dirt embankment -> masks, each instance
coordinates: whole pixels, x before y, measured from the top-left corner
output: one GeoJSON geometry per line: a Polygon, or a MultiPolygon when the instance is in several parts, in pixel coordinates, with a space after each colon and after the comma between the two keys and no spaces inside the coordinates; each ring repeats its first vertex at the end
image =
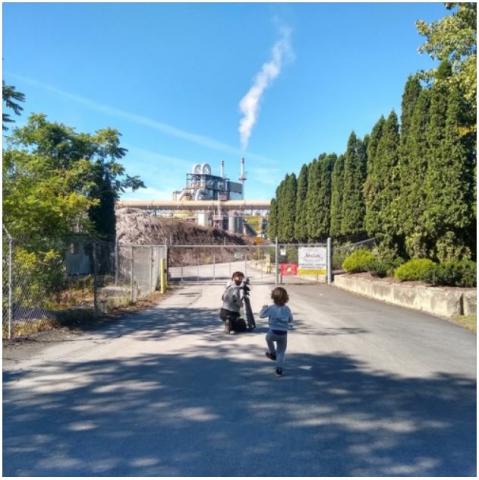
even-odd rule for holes
{"type": "Polygon", "coordinates": [[[117,209],[116,215],[117,219],[117,239],[119,243],[127,244],[148,245],[163,245],[165,242],[172,245],[200,245],[215,244],[244,245],[248,243],[244,238],[238,235],[233,235],[219,229],[202,227],[179,219],[171,219],[152,215],[140,209],[128,208],[117,209]]]}
{"type": "Polygon", "coordinates": [[[162,245],[166,243],[171,246],[180,245],[227,245],[227,247],[218,250],[209,248],[183,249],[171,248],[169,256],[171,266],[175,266],[196,264],[200,259],[202,263],[208,263],[224,261],[230,261],[235,253],[234,245],[246,245],[250,244],[248,240],[238,235],[233,235],[220,229],[202,227],[182,220],[166,218],[152,215],[140,209],[128,208],[117,209],[117,239],[120,244],[147,245],[162,245]]]}

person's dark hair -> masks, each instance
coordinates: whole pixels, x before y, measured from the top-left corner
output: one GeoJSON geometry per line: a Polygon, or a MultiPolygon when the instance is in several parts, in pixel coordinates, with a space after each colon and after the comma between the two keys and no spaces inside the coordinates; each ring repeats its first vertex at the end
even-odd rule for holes
{"type": "Polygon", "coordinates": [[[244,273],[240,271],[237,271],[233,273],[231,278],[233,279],[237,276],[240,276],[244,278],[245,277],[244,273]]]}
{"type": "Polygon", "coordinates": [[[275,304],[278,305],[282,306],[284,305],[289,301],[289,297],[287,292],[284,288],[280,287],[276,287],[272,292],[271,297],[275,304]]]}

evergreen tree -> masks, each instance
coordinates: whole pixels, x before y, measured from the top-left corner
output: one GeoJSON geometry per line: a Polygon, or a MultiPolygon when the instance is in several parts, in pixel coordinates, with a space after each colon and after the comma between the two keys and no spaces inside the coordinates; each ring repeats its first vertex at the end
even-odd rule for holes
{"type": "Polygon", "coordinates": [[[352,132],[349,138],[347,149],[345,156],[344,171],[342,214],[341,225],[341,234],[353,238],[358,238],[364,233],[364,224],[365,206],[363,190],[363,186],[366,176],[366,154],[363,142],[352,132]]]}
{"type": "MultiPolygon", "coordinates": [[[[25,96],[23,93],[16,90],[15,86],[10,85],[6,85],[4,81],[2,81],[2,98],[5,108],[12,110],[16,115],[20,115],[23,109],[19,102],[25,102],[25,96]]],[[[5,123],[10,123],[14,122],[9,113],[2,113],[2,127],[3,131],[9,130],[5,123]]]]}
{"type": "Polygon", "coordinates": [[[410,76],[405,85],[402,98],[401,111],[401,142],[403,144],[408,135],[415,106],[422,89],[420,82],[417,76],[410,76]]]}
{"type": "Polygon", "coordinates": [[[280,183],[276,191],[276,235],[280,241],[283,237],[284,225],[284,220],[283,216],[284,212],[284,191],[286,182],[288,175],[287,174],[283,180],[280,183]]]}
{"type": "Polygon", "coordinates": [[[308,188],[306,202],[306,216],[308,240],[317,240],[318,238],[319,224],[318,209],[320,190],[320,182],[321,178],[320,173],[320,162],[325,158],[326,154],[321,154],[318,159],[314,160],[309,166],[308,171],[308,188]]]}
{"type": "Polygon", "coordinates": [[[425,193],[424,182],[427,169],[428,148],[427,139],[427,130],[429,122],[430,96],[430,89],[423,89],[420,94],[415,107],[407,137],[403,142],[400,160],[400,195],[397,208],[400,214],[401,231],[405,237],[405,246],[408,257],[427,257],[427,237],[423,222],[419,220],[423,217],[425,208],[425,193]]]}
{"type": "Polygon", "coordinates": [[[341,231],[342,208],[343,188],[344,162],[344,155],[340,155],[334,163],[334,167],[332,173],[331,192],[330,230],[330,237],[341,237],[341,231]]]}
{"type": "Polygon", "coordinates": [[[308,165],[304,164],[301,169],[298,179],[297,186],[296,208],[295,229],[295,239],[300,242],[304,242],[307,241],[308,235],[306,216],[306,199],[308,188],[308,165]]]}
{"type": "Polygon", "coordinates": [[[268,221],[268,238],[274,241],[278,234],[278,222],[277,201],[276,197],[271,200],[270,209],[268,221]]]}
{"type": "Polygon", "coordinates": [[[319,191],[317,209],[317,225],[318,229],[316,233],[316,237],[321,240],[328,238],[330,227],[331,193],[331,180],[334,164],[337,158],[338,157],[334,154],[325,157],[320,161],[318,162],[319,166],[319,191]]]}
{"type": "Polygon", "coordinates": [[[400,140],[398,119],[396,113],[392,111],[385,122],[382,135],[377,148],[376,157],[377,162],[376,181],[378,188],[377,202],[379,222],[379,229],[377,233],[382,248],[389,251],[394,254],[403,255],[403,239],[399,232],[399,219],[397,207],[397,200],[399,196],[400,181],[399,180],[399,158],[400,140]]]}
{"type": "MultiPolygon", "coordinates": [[[[431,89],[431,95],[429,116],[429,120],[426,131],[427,147],[427,169],[424,181],[424,192],[425,202],[423,216],[418,220],[424,226],[424,232],[423,241],[426,254],[429,258],[437,259],[437,253],[436,244],[440,234],[440,218],[437,212],[438,208],[441,203],[441,195],[438,191],[441,187],[440,177],[444,174],[438,170],[444,167],[442,156],[443,147],[445,136],[448,100],[448,90],[447,83],[443,81],[437,81],[431,89]]],[[[440,80],[444,80],[443,76],[447,75],[447,65],[444,61],[437,71],[440,76],[440,80]]]]}
{"type": "Polygon", "coordinates": [[[289,242],[294,240],[295,215],[296,209],[296,197],[297,183],[295,173],[291,174],[288,174],[280,185],[277,205],[278,213],[278,237],[280,241],[289,242]]]}
{"type": "Polygon", "coordinates": [[[436,124],[431,125],[431,138],[437,142],[440,137],[440,145],[435,144],[434,156],[430,157],[426,179],[426,208],[424,217],[432,240],[430,255],[442,261],[451,259],[470,258],[475,248],[475,217],[473,208],[474,194],[474,155],[472,146],[474,142],[472,133],[463,134],[462,128],[467,120],[468,111],[464,96],[457,85],[452,84],[447,90],[438,85],[433,96],[432,103],[436,109],[436,124]],[[439,135],[434,129],[444,121],[443,135],[439,135]],[[447,93],[447,107],[445,119],[442,115],[443,111],[445,93],[447,93]]]}
{"type": "Polygon", "coordinates": [[[404,244],[405,240],[404,228],[408,221],[409,211],[404,208],[406,192],[410,192],[411,184],[415,185],[417,178],[412,177],[409,172],[410,166],[412,159],[412,152],[408,149],[412,119],[414,114],[415,108],[422,90],[418,75],[409,76],[406,82],[402,98],[401,109],[400,143],[399,160],[399,193],[395,200],[394,209],[396,213],[395,218],[396,222],[395,226],[398,234],[402,235],[403,254],[406,254],[407,249],[404,244]]]}
{"type": "Polygon", "coordinates": [[[297,180],[296,176],[293,172],[289,177],[286,184],[285,193],[285,201],[284,203],[285,213],[284,217],[285,219],[283,236],[285,241],[290,242],[294,241],[295,237],[295,224],[296,208],[297,186],[297,180]]]}
{"type": "Polygon", "coordinates": [[[373,128],[369,139],[367,151],[367,177],[364,184],[365,208],[365,228],[369,236],[374,236],[379,230],[379,220],[378,216],[379,208],[377,204],[378,201],[377,196],[381,187],[377,181],[378,173],[377,149],[383,133],[384,125],[386,122],[382,115],[373,128]]]}

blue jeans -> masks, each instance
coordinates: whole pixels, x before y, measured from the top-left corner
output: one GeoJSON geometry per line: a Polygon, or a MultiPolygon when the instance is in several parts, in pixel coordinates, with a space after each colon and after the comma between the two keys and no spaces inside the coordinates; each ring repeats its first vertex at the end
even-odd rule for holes
{"type": "Polygon", "coordinates": [[[266,340],[268,347],[269,353],[276,355],[276,362],[277,368],[283,368],[285,358],[285,354],[287,346],[287,332],[283,335],[279,335],[269,330],[266,336],[266,340]],[[276,342],[276,348],[274,347],[276,342]]]}

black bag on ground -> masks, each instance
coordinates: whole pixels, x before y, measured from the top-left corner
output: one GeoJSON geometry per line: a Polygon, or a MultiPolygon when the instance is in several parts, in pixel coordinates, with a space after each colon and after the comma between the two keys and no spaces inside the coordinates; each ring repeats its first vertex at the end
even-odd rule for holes
{"type": "Polygon", "coordinates": [[[246,323],[244,319],[240,317],[235,317],[237,318],[230,318],[230,328],[232,331],[239,332],[244,332],[248,329],[246,323]]]}

